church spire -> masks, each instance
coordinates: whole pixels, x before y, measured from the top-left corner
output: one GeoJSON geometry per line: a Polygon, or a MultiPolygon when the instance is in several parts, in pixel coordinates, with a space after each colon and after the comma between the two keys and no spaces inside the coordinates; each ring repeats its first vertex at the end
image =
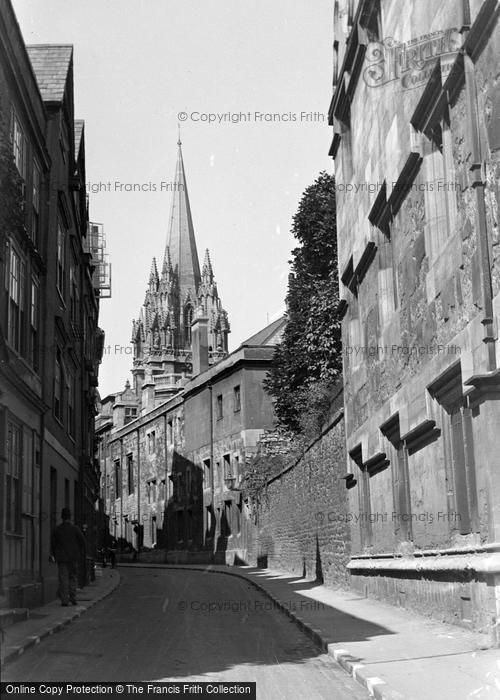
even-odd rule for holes
{"type": "Polygon", "coordinates": [[[190,373],[191,328],[196,310],[201,311],[208,320],[208,341],[210,365],[221,359],[228,353],[228,335],[230,329],[226,314],[218,295],[210,254],[206,251],[201,275],[191,214],[179,133],[178,154],[166,246],[159,274],[157,260],[153,258],[143,306],[138,319],[132,323],[132,341],[134,348],[134,387],[138,393],[148,377],[162,377],[155,391],[160,398],[170,395],[179,389],[179,376],[190,373]],[[165,374],[171,379],[164,382],[165,374]]]}
{"type": "Polygon", "coordinates": [[[156,257],[153,257],[152,262],[150,275],[149,282],[149,286],[152,291],[156,291],[159,282],[159,278],[156,261],[156,257]]]}
{"type": "Polygon", "coordinates": [[[205,254],[204,262],[202,269],[202,279],[204,283],[212,283],[214,278],[212,265],[208,248],[207,247],[205,254]]]}
{"type": "Polygon", "coordinates": [[[170,279],[173,271],[169,247],[168,248],[168,244],[165,249],[165,250],[162,268],[162,274],[161,278],[163,282],[167,279],[170,279]]]}
{"type": "Polygon", "coordinates": [[[201,276],[187,188],[180,138],[179,134],[178,149],[178,156],[175,174],[171,209],[170,214],[168,237],[168,245],[173,269],[177,274],[181,301],[186,298],[189,290],[195,293],[200,283],[201,276]]]}

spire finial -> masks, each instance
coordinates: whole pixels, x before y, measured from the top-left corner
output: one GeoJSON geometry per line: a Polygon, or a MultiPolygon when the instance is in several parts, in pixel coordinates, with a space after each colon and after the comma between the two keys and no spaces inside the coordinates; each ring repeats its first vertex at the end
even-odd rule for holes
{"type": "Polygon", "coordinates": [[[149,281],[150,285],[153,284],[157,283],[158,279],[158,273],[157,268],[156,259],[157,258],[153,257],[151,267],[150,277],[149,281]]]}
{"type": "Polygon", "coordinates": [[[180,126],[180,122],[178,122],[178,140],[177,145],[180,147],[182,144],[181,139],[180,126]]]}

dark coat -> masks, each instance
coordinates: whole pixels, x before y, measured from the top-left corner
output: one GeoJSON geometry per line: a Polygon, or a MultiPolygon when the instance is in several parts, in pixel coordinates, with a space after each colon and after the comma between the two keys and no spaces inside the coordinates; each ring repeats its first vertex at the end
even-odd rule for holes
{"type": "Polygon", "coordinates": [[[52,537],[52,553],[57,562],[78,562],[84,553],[86,544],[85,539],[79,528],[68,521],[63,521],[55,530],[52,537]]]}

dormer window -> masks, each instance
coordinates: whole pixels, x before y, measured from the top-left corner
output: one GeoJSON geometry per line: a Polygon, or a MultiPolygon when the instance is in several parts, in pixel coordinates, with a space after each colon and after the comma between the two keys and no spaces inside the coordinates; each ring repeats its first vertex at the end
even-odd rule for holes
{"type": "Polygon", "coordinates": [[[126,424],[130,422],[136,418],[137,416],[137,408],[128,406],[125,409],[124,420],[124,424],[126,424]]]}

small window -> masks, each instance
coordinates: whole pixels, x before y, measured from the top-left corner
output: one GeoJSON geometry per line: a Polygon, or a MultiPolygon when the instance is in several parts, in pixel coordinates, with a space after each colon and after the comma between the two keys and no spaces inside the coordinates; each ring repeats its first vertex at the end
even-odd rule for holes
{"type": "Polygon", "coordinates": [[[122,487],[121,480],[121,467],[120,460],[118,459],[114,461],[114,476],[115,496],[115,500],[121,498],[122,487]]]}
{"type": "Polygon", "coordinates": [[[464,535],[478,531],[477,495],[476,488],[474,454],[472,438],[472,410],[463,406],[453,408],[449,416],[449,427],[451,438],[451,463],[454,481],[455,517],[452,522],[456,525],[460,533],[464,535]]]}
{"type": "Polygon", "coordinates": [[[65,291],[66,260],[66,244],[65,233],[60,223],[58,223],[57,234],[57,257],[56,280],[56,286],[62,298],[64,299],[65,291]]]}
{"type": "Polygon", "coordinates": [[[191,328],[193,320],[193,307],[189,304],[184,311],[184,324],[185,344],[191,343],[192,338],[191,334],[192,332],[191,328]]]}
{"type": "Polygon", "coordinates": [[[223,398],[222,394],[219,394],[216,399],[216,410],[217,420],[222,419],[223,415],[223,398]]]}
{"type": "Polygon", "coordinates": [[[170,420],[167,423],[167,444],[170,445],[173,443],[173,422],[174,421],[170,420]]]}
{"type": "Polygon", "coordinates": [[[31,238],[36,247],[39,247],[40,237],[40,199],[41,177],[41,172],[39,167],[36,162],[33,162],[32,183],[32,215],[31,238]]]}
{"type": "Polygon", "coordinates": [[[77,325],[79,321],[79,296],[77,279],[76,266],[75,262],[72,261],[69,272],[69,282],[70,304],[70,319],[73,324],[77,325]]]}
{"type": "Polygon", "coordinates": [[[152,504],[156,502],[156,480],[154,479],[147,483],[147,496],[148,504],[152,504]]]}
{"type": "Polygon", "coordinates": [[[11,246],[9,261],[9,287],[8,330],[8,340],[15,351],[22,355],[26,354],[25,353],[25,282],[26,268],[25,263],[17,252],[11,246]]]}
{"type": "Polygon", "coordinates": [[[68,378],[68,399],[67,403],[68,405],[68,431],[71,437],[75,437],[75,404],[76,384],[75,375],[71,372],[68,378]]]}
{"type": "Polygon", "coordinates": [[[39,282],[35,277],[32,277],[31,282],[30,313],[30,331],[29,348],[30,362],[34,370],[38,372],[39,366],[39,315],[40,305],[39,282]]]}
{"type": "Polygon", "coordinates": [[[60,421],[62,421],[63,415],[63,369],[61,353],[59,347],[56,351],[55,360],[54,387],[54,395],[53,408],[55,417],[60,421]]]}
{"type": "Polygon", "coordinates": [[[242,501],[235,503],[235,534],[240,534],[241,530],[242,505],[242,501]]]}
{"type": "Polygon", "coordinates": [[[153,454],[156,450],[156,444],[155,431],[151,431],[148,435],[148,440],[147,438],[148,446],[148,452],[149,454],[153,454]]]}
{"type": "Polygon", "coordinates": [[[223,459],[224,480],[231,479],[233,476],[231,466],[231,458],[229,454],[224,454],[223,459]]]}
{"type": "Polygon", "coordinates": [[[126,424],[130,422],[136,418],[137,416],[137,408],[128,406],[126,408],[125,406],[124,423],[126,424]]]}
{"type": "Polygon", "coordinates": [[[133,454],[129,454],[127,457],[127,473],[128,491],[129,495],[134,493],[134,485],[133,462],[133,454]]]}
{"type": "Polygon", "coordinates": [[[235,386],[237,387],[234,387],[233,397],[234,403],[234,412],[237,412],[241,410],[241,395],[240,386],[235,386]]]}
{"type": "Polygon", "coordinates": [[[229,537],[231,534],[231,519],[232,521],[231,511],[232,501],[224,501],[224,508],[221,520],[221,535],[224,537],[229,537]]]}
{"type": "Polygon", "coordinates": [[[203,475],[204,487],[207,488],[211,486],[211,463],[210,459],[207,459],[203,460],[203,475]]]}
{"type": "Polygon", "coordinates": [[[27,148],[26,138],[16,114],[13,111],[12,116],[12,142],[14,161],[20,175],[23,180],[26,180],[27,148]]]}
{"type": "Polygon", "coordinates": [[[6,486],[6,522],[5,527],[8,532],[18,533],[21,529],[21,487],[22,465],[22,429],[15,424],[8,422],[7,445],[6,486]]]}

